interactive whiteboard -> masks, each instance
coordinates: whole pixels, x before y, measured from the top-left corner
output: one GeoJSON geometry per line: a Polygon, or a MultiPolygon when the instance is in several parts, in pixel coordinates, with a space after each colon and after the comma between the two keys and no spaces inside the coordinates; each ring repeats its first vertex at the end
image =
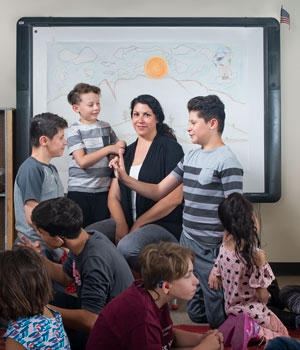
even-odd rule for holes
{"type": "MultiPolygon", "coordinates": [[[[186,104],[191,97],[216,93],[225,104],[226,117],[223,138],[240,160],[245,170],[244,190],[253,202],[277,201],[280,197],[280,116],[279,25],[275,19],[156,19],[152,18],[138,19],[24,18],[18,21],[18,58],[17,125],[26,125],[32,115],[47,111],[63,116],[71,126],[78,118],[67,101],[67,93],[79,82],[86,82],[101,87],[101,112],[99,119],[109,122],[120,139],[124,139],[129,144],[137,138],[132,126],[129,109],[130,101],[139,94],[151,94],[159,100],[164,110],[167,124],[172,127],[185,152],[197,146],[192,145],[186,130],[188,115],[186,104]],[[26,34],[27,40],[21,42],[21,37],[26,34]]],[[[66,150],[63,157],[54,159],[66,189],[69,157],[66,150]]],[[[19,145],[26,148],[28,143],[27,126],[23,131],[19,145]]]]}

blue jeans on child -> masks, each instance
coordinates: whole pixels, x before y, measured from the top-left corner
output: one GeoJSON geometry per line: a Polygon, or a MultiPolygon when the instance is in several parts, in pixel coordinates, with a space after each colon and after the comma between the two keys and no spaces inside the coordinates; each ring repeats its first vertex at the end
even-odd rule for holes
{"type": "Polygon", "coordinates": [[[215,291],[211,290],[208,285],[208,278],[215,261],[218,255],[220,244],[203,244],[198,241],[188,238],[182,233],[180,240],[181,245],[191,248],[195,252],[194,273],[200,283],[192,300],[188,301],[187,306],[187,311],[190,318],[193,322],[200,323],[208,322],[211,328],[218,328],[226,319],[224,308],[224,298],[222,289],[215,291]]]}
{"type": "Polygon", "coordinates": [[[269,342],[266,348],[266,350],[300,350],[300,343],[296,340],[292,338],[282,337],[277,337],[269,342]]]}

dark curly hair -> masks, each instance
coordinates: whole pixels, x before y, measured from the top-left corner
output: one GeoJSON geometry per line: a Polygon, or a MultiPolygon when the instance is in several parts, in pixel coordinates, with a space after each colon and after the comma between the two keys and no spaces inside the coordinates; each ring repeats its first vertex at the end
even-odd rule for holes
{"type": "Polygon", "coordinates": [[[234,237],[235,243],[235,251],[238,257],[243,258],[247,267],[250,271],[255,263],[256,248],[260,248],[260,241],[258,237],[254,211],[251,203],[242,195],[238,193],[232,193],[219,204],[218,213],[222,224],[228,233],[229,233],[234,237]]]}
{"type": "Polygon", "coordinates": [[[198,112],[198,117],[203,118],[207,124],[207,122],[214,118],[218,121],[218,131],[221,135],[224,129],[225,115],[225,107],[223,103],[218,96],[214,95],[209,95],[207,96],[199,96],[195,97],[188,101],[187,107],[189,112],[193,111],[198,112]]]}
{"type": "Polygon", "coordinates": [[[175,135],[173,129],[168,126],[167,124],[163,123],[165,118],[165,116],[162,108],[159,102],[156,98],[151,95],[143,94],[144,95],[140,95],[131,101],[131,107],[130,105],[131,112],[131,116],[132,116],[135,105],[139,103],[148,105],[152,111],[156,118],[158,122],[156,127],[157,129],[157,133],[160,135],[166,136],[176,141],[177,140],[175,135]]]}

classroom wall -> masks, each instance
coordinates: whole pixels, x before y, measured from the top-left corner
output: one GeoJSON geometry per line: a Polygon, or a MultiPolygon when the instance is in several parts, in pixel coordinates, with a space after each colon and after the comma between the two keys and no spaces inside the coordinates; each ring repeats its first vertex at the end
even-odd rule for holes
{"type": "Polygon", "coordinates": [[[299,204],[300,190],[300,167],[298,134],[299,106],[298,108],[300,71],[300,47],[299,43],[300,31],[300,0],[212,0],[208,1],[200,0],[154,0],[150,1],[142,0],[87,0],[83,1],[73,0],[25,0],[9,0],[1,3],[0,20],[0,45],[1,49],[0,60],[0,107],[16,107],[16,101],[16,22],[21,17],[47,16],[60,17],[96,17],[220,17],[273,17],[279,19],[281,4],[291,15],[291,29],[289,30],[287,25],[281,25],[281,74],[282,102],[282,197],[279,202],[272,204],[262,204],[257,206],[261,214],[262,228],[262,242],[269,261],[274,262],[300,262],[300,208],[299,204]]]}

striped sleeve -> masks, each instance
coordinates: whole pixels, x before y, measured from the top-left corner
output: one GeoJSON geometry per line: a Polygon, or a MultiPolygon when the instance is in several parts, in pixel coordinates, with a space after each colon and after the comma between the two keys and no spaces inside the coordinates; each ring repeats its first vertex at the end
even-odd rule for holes
{"type": "Polygon", "coordinates": [[[222,183],[224,194],[224,196],[227,196],[234,192],[243,193],[243,170],[239,162],[234,158],[229,158],[225,163],[224,167],[222,171],[220,171],[220,178],[222,183]]]}
{"type": "Polygon", "coordinates": [[[67,141],[68,153],[70,155],[75,151],[80,149],[84,149],[85,147],[80,131],[77,126],[74,125],[69,128],[68,131],[67,141]]]}

